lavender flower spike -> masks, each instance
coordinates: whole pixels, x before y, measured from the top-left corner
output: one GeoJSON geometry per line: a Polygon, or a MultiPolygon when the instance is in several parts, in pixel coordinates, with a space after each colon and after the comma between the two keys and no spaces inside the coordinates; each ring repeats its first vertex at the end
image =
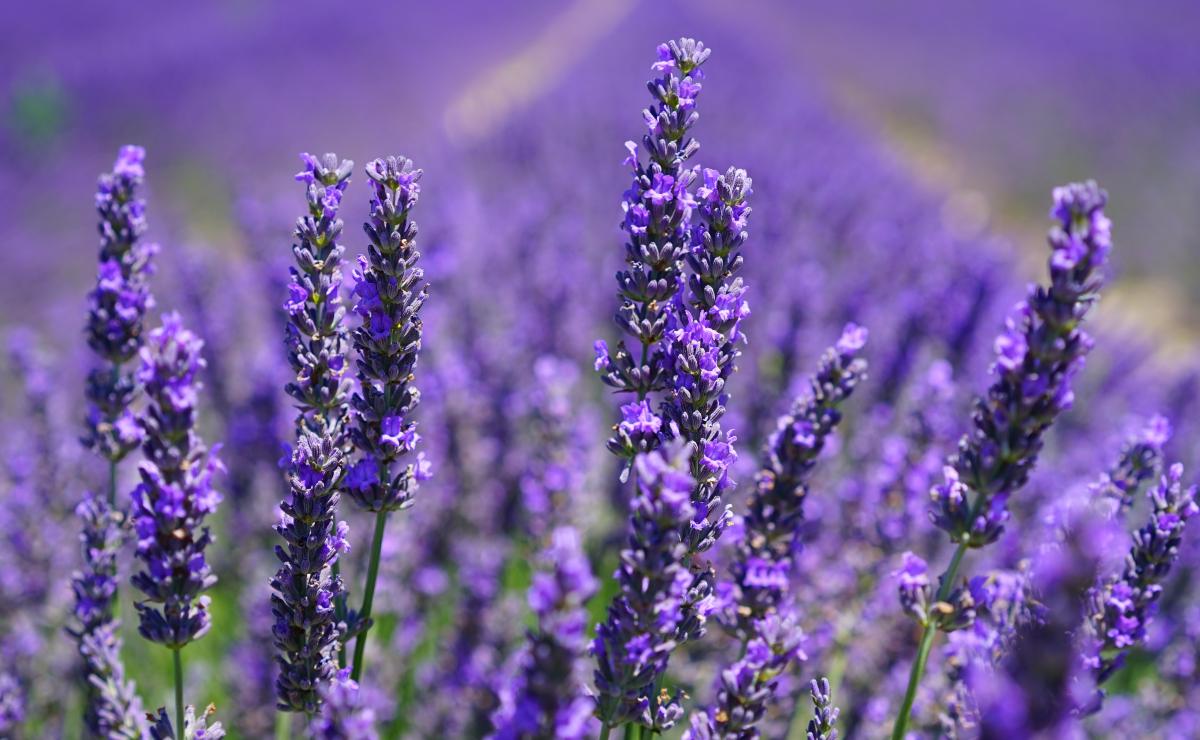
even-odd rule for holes
{"type": "Polygon", "coordinates": [[[754,636],[748,643],[743,657],[722,672],[715,704],[709,711],[693,714],[689,730],[684,736],[685,740],[708,740],[712,738],[734,738],[753,740],[760,737],[758,726],[765,716],[769,705],[776,691],[777,679],[793,661],[806,659],[802,647],[804,637],[792,614],[785,618],[773,612],[754,626],[754,636]]]}
{"type": "Polygon", "coordinates": [[[594,676],[596,692],[596,715],[607,729],[633,721],[662,732],[672,726],[683,713],[676,697],[664,694],[653,698],[654,686],[666,671],[670,654],[676,645],[678,625],[684,618],[685,598],[692,579],[683,562],[687,549],[677,533],[696,514],[690,498],[695,482],[688,473],[690,452],[685,445],[670,450],[670,459],[655,451],[635,458],[638,492],[633,501],[627,547],[621,553],[620,564],[615,574],[621,590],[609,607],[606,620],[598,626],[591,650],[598,664],[594,676]]]}
{"type": "Polygon", "coordinates": [[[1145,484],[1151,480],[1160,469],[1164,446],[1171,437],[1170,422],[1164,417],[1155,415],[1141,433],[1127,442],[1116,465],[1102,476],[1091,488],[1094,495],[1114,500],[1118,512],[1126,510],[1132,506],[1145,484]]]}
{"type": "MultiPolygon", "coordinates": [[[[698,190],[700,220],[693,230],[692,247],[686,259],[689,269],[687,295],[678,294],[665,341],[671,386],[664,405],[672,434],[693,444],[691,471],[697,483],[692,495],[697,517],[680,532],[692,557],[714,546],[733,516],[730,508],[722,506],[721,495],[734,485],[727,472],[736,460],[733,432],[723,430],[720,423],[729,396],[725,386],[739,356],[740,323],[749,313],[739,272],[743,261],[740,250],[747,239],[746,227],[750,209],[746,199],[752,194],[751,180],[744,171],[731,168],[725,176],[705,169],[703,184],[698,190]]],[[[716,573],[693,558],[694,578],[691,601],[709,599],[716,573]]],[[[697,603],[688,607],[696,616],[686,622],[682,639],[693,639],[703,634],[704,607],[697,603]]]]}
{"type": "Polygon", "coordinates": [[[174,313],[164,316],[162,326],[152,331],[142,352],[138,380],[144,385],[151,403],[142,421],[145,432],[144,452],[146,459],[138,469],[142,480],[133,493],[133,516],[138,539],[137,554],[144,568],[131,579],[147,598],[136,604],[140,618],[139,632],[147,639],[176,650],[205,634],[210,625],[207,597],[200,595],[217,581],[203,554],[211,538],[203,519],[214,512],[222,497],[213,488],[213,477],[222,467],[215,450],[208,450],[195,431],[197,395],[200,385],[197,375],[205,365],[200,353],[203,342],[183,326],[180,317],[174,313]]]}
{"type": "MultiPolygon", "coordinates": [[[[145,206],[140,191],[144,178],[144,149],[126,145],[120,151],[111,173],[101,176],[95,201],[99,215],[100,251],[96,286],[89,295],[89,310],[86,331],[89,345],[101,363],[89,374],[86,390],[88,404],[86,445],[95,450],[113,465],[138,446],[141,440],[141,431],[130,408],[138,390],[134,377],[122,367],[137,355],[142,345],[146,312],[155,305],[148,286],[148,278],[153,272],[152,260],[159,246],[140,241],[146,229],[145,206]]],[[[109,503],[114,505],[115,491],[110,491],[109,503]]]]}
{"type": "Polygon", "coordinates": [[[586,603],[595,593],[597,585],[575,529],[565,525],[551,532],[550,543],[541,556],[541,570],[535,575],[528,594],[529,603],[537,619],[537,627],[529,633],[520,671],[512,690],[502,697],[502,704],[494,719],[496,740],[519,740],[523,738],[558,738],[562,740],[578,740],[595,735],[592,700],[586,695],[581,673],[581,659],[585,653],[587,624],[586,603]]]}
{"type": "Polygon", "coordinates": [[[349,677],[349,669],[341,669],[331,682],[322,686],[322,712],[313,718],[308,729],[313,740],[378,740],[378,734],[375,728],[375,712],[365,702],[357,683],[349,677]]]}
{"type": "Polygon", "coordinates": [[[868,364],[860,356],[867,339],[867,330],[849,323],[835,345],[824,353],[816,375],[809,381],[809,390],[797,400],[789,413],[780,418],[763,454],[763,462],[743,520],[744,535],[736,546],[736,555],[731,566],[732,581],[725,599],[731,608],[722,611],[722,621],[745,643],[754,635],[753,624],[787,603],[793,558],[799,547],[798,537],[808,493],[808,479],[828,439],[842,418],[841,408],[864,378],[868,364]]]}
{"type": "MultiPolygon", "coordinates": [[[[989,545],[999,537],[1008,518],[1007,499],[1025,484],[1041,450],[1044,433],[1062,411],[1072,404],[1071,378],[1079,370],[1093,342],[1080,326],[1096,301],[1111,246],[1111,223],[1104,213],[1108,195],[1092,181],[1055,188],[1051,218],[1055,221],[1048,234],[1050,285],[1033,288],[995,342],[996,359],[991,370],[997,376],[986,397],[976,401],[972,432],[964,435],[946,467],[944,483],[931,490],[933,523],[948,533],[957,547],[939,586],[936,603],[944,603],[949,596],[966,549],[989,545]]],[[[893,740],[903,738],[911,708],[936,629],[957,624],[953,619],[927,623],[901,709],[893,729],[893,740]]]]}
{"type": "Polygon", "coordinates": [[[338,210],[354,164],[328,153],[320,159],[308,154],[301,154],[306,167],[295,177],[306,184],[308,213],[297,220],[294,233],[297,242],[291,247],[297,264],[290,269],[289,295],[284,307],[289,317],[285,339],[289,361],[297,377],[286,386],[286,391],[296,402],[300,412],[296,420],[298,438],[303,431],[320,437],[330,436],[337,446],[342,447],[349,412],[347,400],[349,381],[345,376],[346,369],[347,331],[343,324],[345,309],[341,304],[340,291],[343,280],[341,268],[344,246],[337,242],[343,227],[338,210]]]}
{"type": "Polygon", "coordinates": [[[11,674],[7,672],[0,672],[0,733],[8,734],[16,732],[25,718],[25,695],[17,679],[11,674]]]}
{"type": "MultiPolygon", "coordinates": [[[[1084,628],[1083,664],[1094,673],[1096,685],[1102,685],[1122,665],[1128,649],[1146,640],[1146,628],[1156,611],[1156,603],[1163,590],[1162,584],[1179,554],[1179,546],[1188,521],[1200,511],[1195,501],[1196,486],[1185,489],[1182,484],[1183,466],[1177,463],[1169,468],[1149,495],[1153,510],[1148,522],[1133,535],[1134,543],[1126,558],[1124,571],[1089,590],[1084,628]]],[[[1103,689],[1098,689],[1091,700],[1080,710],[1089,714],[1100,710],[1104,696],[1103,689]]]]}
{"type": "Polygon", "coordinates": [[[1051,286],[1034,288],[995,342],[996,359],[991,370],[997,377],[987,395],[976,402],[973,432],[964,436],[946,471],[945,484],[934,488],[932,520],[956,542],[975,548],[994,542],[1003,530],[1009,497],[1024,485],[1041,449],[1043,434],[1058,415],[1072,404],[1071,381],[1091,347],[1092,339],[1079,327],[1097,298],[1110,247],[1110,223],[1104,213],[1107,195],[1092,182],[1056,188],[1051,216],[1058,221],[1049,232],[1051,286]]]}
{"type": "Polygon", "coordinates": [[[370,241],[366,258],[360,257],[354,292],[358,300],[355,309],[364,321],[352,334],[357,355],[359,390],[352,398],[355,424],[350,437],[362,456],[348,472],[345,487],[358,506],[377,514],[362,608],[353,618],[350,632],[358,634],[353,662],[352,679],[360,680],[367,633],[387,514],[410,506],[420,481],[430,478],[430,465],[420,452],[414,463],[395,469],[401,458],[414,450],[420,438],[411,416],[420,399],[420,392],[412,385],[422,339],[422,324],[419,313],[428,293],[416,246],[417,224],[409,216],[419,197],[421,170],[413,168],[411,161],[403,157],[373,160],[366,168],[373,192],[369,220],[364,227],[370,241]]]}
{"type": "Polygon", "coordinates": [[[344,473],[344,455],[329,435],[322,439],[307,433],[300,441],[292,456],[288,479],[292,495],[282,505],[282,521],[275,527],[287,546],[276,546],[276,553],[282,564],[272,580],[272,612],[275,618],[273,631],[280,669],[276,681],[278,705],[282,710],[312,713],[320,707],[320,686],[332,680],[337,669],[335,652],[340,632],[333,605],[342,590],[341,579],[331,570],[340,553],[348,550],[346,524],[335,522],[336,506],[340,495],[338,489],[344,473]]]}
{"type": "Polygon", "coordinates": [[[88,696],[84,722],[96,737],[142,738],[146,729],[142,706],[132,684],[124,679],[124,670],[120,660],[121,641],[118,622],[113,618],[114,599],[117,589],[117,558],[125,537],[123,516],[111,510],[105,500],[89,493],[75,510],[83,525],[81,539],[83,554],[83,569],[73,574],[72,583],[75,599],[74,615],[77,625],[70,632],[79,642],[79,648],[88,682],[88,696]]]}
{"type": "Polygon", "coordinates": [[[633,342],[631,347],[622,338],[611,357],[604,342],[597,342],[596,370],[602,373],[604,382],[621,392],[633,394],[637,400],[622,409],[625,419],[608,443],[609,450],[631,462],[635,454],[656,448],[662,420],[654,415],[645,399],[652,393],[668,390],[671,370],[663,340],[668,327],[671,305],[681,283],[680,267],[691,245],[692,216],[696,201],[689,189],[695,175],[686,162],[699,150],[699,143],[688,135],[699,116],[695,109],[703,75],[700,67],[711,53],[698,41],[683,39],[658,46],[659,60],[652,67],[660,76],[647,84],[655,102],[642,113],[649,130],[641,141],[649,162],[641,163],[636,142],[625,143],[629,154],[625,161],[632,169],[633,181],[623,198],[626,268],[616,274],[620,304],[614,319],[633,342]],[[649,423],[629,423],[637,418],[649,423]]]}
{"type": "Polygon", "coordinates": [[[814,709],[814,717],[807,725],[806,740],[837,740],[839,736],[835,727],[839,714],[839,709],[832,705],[832,698],[828,678],[822,677],[819,682],[814,679],[811,683],[810,693],[814,709]]]}

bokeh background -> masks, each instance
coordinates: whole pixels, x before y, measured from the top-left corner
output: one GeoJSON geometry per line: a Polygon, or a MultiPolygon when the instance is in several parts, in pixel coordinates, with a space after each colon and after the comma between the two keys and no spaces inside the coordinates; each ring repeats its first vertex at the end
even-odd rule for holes
{"type": "MultiPolygon", "coordinates": [[[[713,47],[698,133],[706,166],[745,165],[757,181],[748,299],[756,313],[735,418],[749,464],[772,419],[846,319],[867,323],[879,344],[926,337],[929,348],[872,357],[880,404],[891,402],[929,355],[947,356],[968,392],[986,382],[986,346],[1013,298],[1043,270],[1045,215],[1053,185],[1093,177],[1110,190],[1117,276],[1098,313],[1107,342],[1082,397],[1098,399],[1088,416],[1068,420],[1069,432],[1109,443],[1150,410],[1187,418],[1193,397],[1200,289],[1200,5],[1186,0],[1140,4],[1106,0],[938,2],[535,0],[520,2],[329,2],[88,3],[48,0],[9,10],[0,50],[0,238],[5,257],[0,332],[31,328],[47,360],[69,478],[47,548],[75,542],[70,509],[93,470],[72,447],[86,360],[80,329],[96,266],[93,190],[122,143],[146,146],[151,237],[163,245],[154,287],[161,310],[178,308],[209,342],[210,437],[232,443],[231,482],[219,528],[228,543],[214,609],[218,622],[189,675],[194,695],[213,697],[246,738],[270,730],[270,696],[260,699],[264,613],[278,441],[289,425],[278,308],[286,279],[291,223],[303,206],[296,153],[334,151],[361,164],[376,156],[403,152],[426,170],[419,219],[433,292],[425,363],[431,456],[448,471],[392,539],[392,615],[380,626],[392,651],[428,668],[388,673],[402,707],[426,686],[475,681],[435,656],[452,634],[487,633],[496,625],[463,623],[476,601],[496,602],[496,595],[435,564],[457,559],[515,594],[527,578],[502,538],[475,537],[465,551],[428,533],[488,531],[491,496],[519,463],[502,449],[510,432],[518,445],[536,358],[548,355],[586,372],[594,337],[611,336],[612,274],[620,261],[619,197],[627,185],[622,142],[639,137],[649,62],[659,41],[687,34],[713,47]],[[438,600],[450,581],[468,582],[461,602],[438,600]]],[[[563,393],[586,400],[573,419],[591,432],[585,485],[600,502],[618,498],[600,439],[612,408],[596,380],[585,375],[563,393]]],[[[128,637],[128,663],[152,706],[166,699],[166,656],[128,637]]],[[[432,720],[385,715],[392,735],[445,725],[459,695],[447,688],[432,720]]],[[[367,211],[361,174],[343,208],[350,257],[365,248],[356,225],[367,211]]],[[[442,651],[479,672],[500,662],[474,643],[442,651]]],[[[1058,465],[1082,475],[1100,468],[1109,448],[1099,445],[1058,465]]],[[[612,521],[587,522],[605,574],[614,543],[601,535],[612,521]]],[[[0,404],[7,419],[25,417],[16,392],[0,404]]],[[[69,572],[73,559],[46,569],[69,572]]]]}

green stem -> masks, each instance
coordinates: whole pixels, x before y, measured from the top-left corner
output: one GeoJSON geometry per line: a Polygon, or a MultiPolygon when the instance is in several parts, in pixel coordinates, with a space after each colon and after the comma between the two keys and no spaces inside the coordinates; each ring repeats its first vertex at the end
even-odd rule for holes
{"type": "Polygon", "coordinates": [[[175,647],[173,651],[174,675],[176,732],[179,738],[184,738],[183,674],[181,652],[182,647],[175,647]]]}
{"type": "Polygon", "coordinates": [[[275,719],[275,740],[289,740],[291,737],[292,713],[285,711],[277,711],[275,719]]]}
{"type": "MultiPolygon", "coordinates": [[[[344,622],[346,615],[346,594],[344,590],[335,598],[335,617],[338,622],[344,622]]],[[[338,640],[338,667],[342,668],[346,667],[347,661],[347,655],[346,646],[344,641],[338,640]]],[[[340,575],[340,560],[334,560],[332,567],[332,575],[334,580],[337,580],[340,575]]]]}
{"type": "MultiPolygon", "coordinates": [[[[891,740],[900,740],[904,738],[916,694],[937,630],[936,624],[930,622],[924,629],[916,658],[912,666],[904,699],[894,725],[891,740]]],[[[941,602],[948,597],[967,548],[966,542],[958,544],[949,567],[943,575],[935,600],[941,602]]]]}
{"type": "Polygon", "coordinates": [[[610,725],[606,722],[602,723],[600,732],[598,740],[608,740],[612,729],[610,725]]]}
{"type": "MultiPolygon", "coordinates": [[[[365,622],[370,617],[380,560],[383,536],[387,518],[387,511],[381,511],[376,514],[376,521],[362,607],[356,619],[365,622]]],[[[356,681],[360,679],[363,667],[366,642],[369,630],[369,624],[359,634],[356,640],[351,678],[356,681]]]]}

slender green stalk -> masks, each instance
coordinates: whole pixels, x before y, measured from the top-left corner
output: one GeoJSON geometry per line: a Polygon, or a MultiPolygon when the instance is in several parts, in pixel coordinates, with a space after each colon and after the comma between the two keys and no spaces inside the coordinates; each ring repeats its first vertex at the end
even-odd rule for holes
{"type": "Polygon", "coordinates": [[[175,712],[176,732],[178,737],[184,738],[183,676],[181,652],[182,647],[175,647],[173,651],[174,675],[175,701],[175,712]]]}
{"type": "MultiPolygon", "coordinates": [[[[937,630],[936,625],[931,622],[924,629],[918,652],[911,669],[905,696],[893,728],[892,740],[900,740],[904,738],[916,694],[937,630]]],[[[949,567],[943,576],[936,597],[937,602],[943,601],[948,597],[959,568],[967,549],[966,543],[960,543],[956,549],[949,567]]]]}
{"type": "Polygon", "coordinates": [[[289,740],[291,737],[292,713],[290,712],[277,710],[275,718],[275,740],[289,740]]]}
{"type": "MultiPolygon", "coordinates": [[[[370,618],[380,561],[383,536],[387,518],[387,511],[381,511],[376,514],[376,521],[362,606],[358,616],[359,620],[365,621],[370,618]]],[[[356,640],[351,676],[353,680],[358,681],[361,676],[369,627],[365,627],[359,634],[356,640]]]]}
{"type": "Polygon", "coordinates": [[[609,740],[610,733],[612,728],[606,723],[602,723],[600,732],[599,736],[599,740],[609,740]]]}
{"type": "MultiPolygon", "coordinates": [[[[335,614],[338,622],[344,622],[346,615],[346,594],[344,590],[335,598],[335,614]]],[[[347,653],[344,641],[338,640],[338,668],[345,668],[347,663],[347,653]]],[[[332,576],[335,581],[340,575],[340,560],[334,560],[332,567],[332,576]]]]}

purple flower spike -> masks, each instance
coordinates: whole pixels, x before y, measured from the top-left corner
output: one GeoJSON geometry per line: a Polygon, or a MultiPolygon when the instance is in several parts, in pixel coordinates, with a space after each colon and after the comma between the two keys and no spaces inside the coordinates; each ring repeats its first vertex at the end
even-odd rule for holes
{"type": "Polygon", "coordinates": [[[181,733],[177,733],[165,708],[160,708],[157,715],[153,717],[154,723],[149,729],[148,736],[153,740],[219,740],[225,737],[225,730],[220,722],[209,724],[209,720],[215,714],[216,708],[210,704],[203,713],[197,714],[196,707],[189,705],[185,708],[183,722],[184,726],[181,733]]]}
{"type": "MultiPolygon", "coordinates": [[[[663,338],[672,312],[672,302],[681,285],[683,262],[691,247],[694,200],[688,191],[695,173],[686,165],[699,149],[699,143],[688,135],[698,116],[693,109],[699,90],[698,69],[710,53],[700,43],[687,39],[659,46],[659,62],[652,68],[662,76],[648,84],[654,103],[642,113],[650,128],[641,143],[648,162],[641,163],[636,144],[628,141],[629,156],[624,162],[633,168],[633,181],[623,198],[626,268],[617,274],[619,307],[614,318],[631,343],[621,338],[611,355],[606,344],[598,341],[596,367],[606,384],[645,403],[650,394],[669,390],[672,370],[663,338]],[[684,105],[678,92],[687,79],[690,105],[684,105]]],[[[632,435],[629,427],[620,424],[607,446],[613,453],[629,461],[638,453],[654,449],[660,440],[644,434],[632,435]]]]}
{"type": "Polygon", "coordinates": [[[364,321],[352,334],[358,357],[359,390],[351,400],[355,425],[349,434],[362,456],[355,467],[354,485],[348,485],[349,494],[360,507],[373,512],[388,512],[409,507],[419,481],[429,473],[417,463],[395,470],[398,460],[413,451],[416,440],[414,422],[409,421],[420,399],[420,392],[412,385],[422,339],[422,326],[419,314],[428,292],[416,247],[417,225],[410,217],[419,195],[421,171],[403,156],[371,161],[366,168],[372,190],[371,215],[365,229],[371,243],[355,274],[356,311],[364,321]]]}
{"type": "Polygon", "coordinates": [[[344,455],[332,438],[307,435],[301,438],[293,455],[288,478],[292,495],[281,506],[283,517],[275,529],[287,544],[276,547],[276,554],[282,564],[272,580],[272,612],[275,618],[273,631],[280,669],[275,683],[279,707],[291,711],[312,713],[319,709],[321,699],[320,688],[334,678],[337,668],[335,655],[341,630],[333,605],[343,590],[340,578],[332,573],[332,566],[345,548],[344,525],[336,522],[336,506],[340,495],[338,489],[344,473],[344,455]]]}
{"type": "Polygon", "coordinates": [[[141,195],[144,152],[140,147],[128,146],[122,148],[111,173],[101,176],[95,201],[99,217],[100,250],[96,288],[88,295],[89,307],[86,331],[89,345],[101,363],[88,375],[86,394],[88,402],[86,444],[111,462],[118,462],[141,443],[141,437],[130,408],[138,392],[136,381],[123,366],[137,355],[143,343],[145,315],[155,305],[147,281],[154,271],[152,261],[159,247],[140,241],[146,230],[145,203],[141,195]]]}
{"type": "Polygon", "coordinates": [[[142,423],[145,434],[143,449],[146,460],[139,467],[141,482],[134,491],[132,516],[138,540],[136,552],[144,567],[131,581],[147,598],[136,604],[140,619],[139,632],[147,639],[174,649],[200,637],[209,629],[208,597],[200,595],[217,581],[203,554],[212,537],[202,521],[214,511],[221,498],[213,487],[213,477],[223,469],[214,449],[208,450],[195,431],[197,394],[201,385],[196,375],[206,365],[200,354],[203,342],[183,326],[178,314],[167,314],[161,327],[152,331],[142,352],[138,377],[151,401],[142,423]]]}
{"type": "Polygon", "coordinates": [[[1052,254],[1049,264],[1050,286],[1033,288],[996,341],[995,381],[985,397],[976,401],[974,431],[964,436],[947,470],[946,484],[933,489],[932,521],[955,541],[977,549],[998,539],[1008,518],[1007,499],[1025,484],[1041,450],[1045,430],[1072,401],[1071,383],[1093,342],[1079,327],[1097,298],[1110,246],[1110,225],[1103,213],[1107,195],[1093,182],[1055,189],[1052,216],[1057,219],[1048,236],[1052,254]],[[976,494],[967,501],[967,492],[976,494]]]}
{"type": "Polygon", "coordinates": [[[655,683],[663,676],[684,621],[687,592],[693,578],[683,563],[687,551],[677,532],[696,514],[689,498],[695,482],[687,472],[689,466],[686,447],[675,447],[669,459],[656,451],[635,458],[638,492],[633,502],[628,543],[615,576],[621,589],[609,607],[606,621],[599,625],[591,648],[597,662],[595,676],[597,717],[610,727],[634,721],[662,731],[669,728],[682,712],[676,696],[653,696],[655,683]]]}
{"type": "Polygon", "coordinates": [[[752,740],[760,737],[758,726],[765,717],[769,702],[773,699],[779,677],[792,662],[805,659],[802,647],[804,636],[792,616],[783,619],[777,614],[772,614],[754,626],[755,637],[747,644],[744,656],[723,672],[720,677],[715,705],[707,712],[697,713],[692,716],[690,729],[684,736],[685,740],[707,740],[711,738],[745,738],[752,740]]]}
{"type": "MultiPolygon", "coordinates": [[[[1089,589],[1084,627],[1083,663],[1092,672],[1097,686],[1103,685],[1122,664],[1129,649],[1146,641],[1147,626],[1155,613],[1164,582],[1179,554],[1179,549],[1187,522],[1200,511],[1195,500],[1196,488],[1182,485],[1183,466],[1177,463],[1169,468],[1149,494],[1152,510],[1146,524],[1133,535],[1133,544],[1126,559],[1124,571],[1089,589]]],[[[1097,689],[1093,697],[1080,708],[1085,713],[1095,713],[1101,708],[1104,697],[1103,689],[1097,689]]]]}
{"type": "Polygon", "coordinates": [[[1145,429],[1127,442],[1116,465],[1102,476],[1092,487],[1092,494],[1115,500],[1119,512],[1131,508],[1144,487],[1155,475],[1161,466],[1164,447],[1171,435],[1170,424],[1164,416],[1154,416],[1145,429]]]}
{"type": "Polygon", "coordinates": [[[799,546],[799,537],[808,491],[808,480],[827,442],[842,418],[841,408],[864,378],[868,364],[858,355],[865,346],[866,330],[849,324],[835,346],[826,351],[806,393],[796,400],[791,411],[781,418],[763,453],[762,465],[743,520],[744,534],[737,543],[736,556],[731,565],[732,589],[728,599],[730,608],[721,613],[722,622],[743,641],[753,637],[753,624],[788,603],[787,577],[765,580],[758,575],[764,572],[789,571],[799,546]]]}
{"type": "Polygon", "coordinates": [[[353,163],[329,153],[319,158],[302,153],[305,168],[295,177],[306,184],[308,212],[296,221],[292,250],[296,263],[290,270],[289,294],[285,305],[288,315],[285,339],[289,362],[296,377],[284,389],[296,402],[299,413],[296,419],[297,439],[305,432],[322,437],[329,435],[337,446],[343,447],[349,413],[348,398],[349,379],[345,377],[348,338],[343,319],[345,312],[340,293],[343,277],[341,266],[345,248],[338,240],[344,227],[338,213],[342,195],[349,184],[353,163]]]}

